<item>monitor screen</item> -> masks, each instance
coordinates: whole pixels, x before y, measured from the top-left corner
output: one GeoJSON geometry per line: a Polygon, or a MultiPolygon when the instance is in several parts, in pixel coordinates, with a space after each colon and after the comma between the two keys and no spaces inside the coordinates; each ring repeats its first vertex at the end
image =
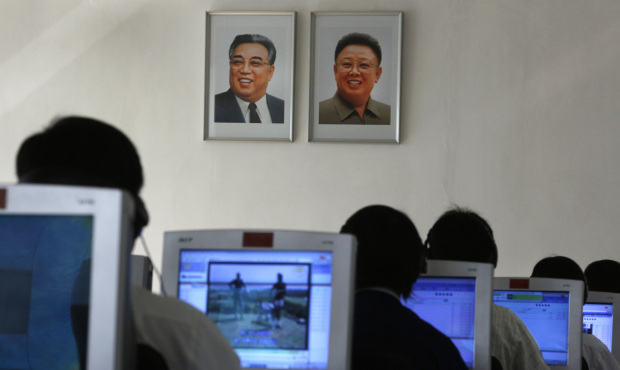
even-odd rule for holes
{"type": "Polygon", "coordinates": [[[429,260],[427,267],[427,272],[419,277],[413,287],[412,296],[402,303],[415,312],[424,320],[428,322],[452,340],[459,351],[468,368],[490,368],[490,331],[491,285],[493,270],[493,266],[489,264],[449,261],[429,260]]]}
{"type": "Polygon", "coordinates": [[[616,311],[620,310],[620,294],[594,291],[589,291],[587,301],[583,308],[583,332],[591,334],[595,336],[605,344],[612,353],[616,359],[620,359],[620,320],[617,318],[616,311]]]}
{"type": "Polygon", "coordinates": [[[541,278],[495,278],[493,301],[496,304],[510,309],[524,322],[540,347],[544,360],[548,365],[568,369],[579,369],[581,365],[581,309],[583,293],[583,285],[582,281],[541,278]]]}
{"type": "Polygon", "coordinates": [[[612,350],[613,304],[601,303],[586,303],[583,308],[583,332],[594,335],[605,344],[610,351],[612,350]]]}
{"type": "Polygon", "coordinates": [[[119,283],[126,280],[126,261],[121,252],[127,251],[130,235],[122,225],[129,225],[129,201],[120,191],[88,188],[30,185],[0,186],[0,303],[0,349],[0,368],[31,368],[64,369],[97,364],[97,368],[114,369],[132,362],[132,349],[125,338],[130,334],[124,329],[129,321],[129,313],[127,285],[119,283]],[[86,349],[86,342],[97,345],[86,349]]]}
{"type": "Polygon", "coordinates": [[[347,368],[350,342],[353,272],[342,268],[353,268],[354,250],[354,239],[347,235],[285,231],[253,232],[215,230],[193,232],[169,232],[165,235],[163,272],[165,288],[170,289],[174,295],[205,313],[219,328],[240,357],[243,368],[291,369],[318,369],[347,368]]]}

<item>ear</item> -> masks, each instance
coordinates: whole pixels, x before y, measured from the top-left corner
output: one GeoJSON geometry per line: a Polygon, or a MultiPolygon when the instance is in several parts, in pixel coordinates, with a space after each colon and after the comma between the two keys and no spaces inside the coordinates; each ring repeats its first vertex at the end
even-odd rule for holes
{"type": "Polygon", "coordinates": [[[275,67],[276,66],[272,65],[269,67],[268,78],[269,82],[272,78],[274,73],[275,67]]]}
{"type": "Polygon", "coordinates": [[[334,64],[333,68],[334,72],[334,78],[335,80],[337,79],[336,75],[337,77],[337,64],[334,64]]]}
{"type": "Polygon", "coordinates": [[[377,70],[375,81],[375,83],[379,83],[378,82],[380,78],[382,73],[382,67],[378,67],[377,70]]]}

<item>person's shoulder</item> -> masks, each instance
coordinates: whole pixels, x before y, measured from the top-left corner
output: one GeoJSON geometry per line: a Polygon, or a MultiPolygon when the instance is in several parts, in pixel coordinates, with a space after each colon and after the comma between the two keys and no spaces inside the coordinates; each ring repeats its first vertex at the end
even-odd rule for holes
{"type": "Polygon", "coordinates": [[[588,346],[594,348],[607,348],[604,343],[603,343],[595,336],[591,334],[587,333],[582,333],[582,343],[586,346],[588,346]]]}
{"type": "Polygon", "coordinates": [[[194,307],[178,299],[171,297],[163,297],[152,293],[140,287],[133,287],[131,292],[133,317],[136,330],[136,342],[147,344],[159,352],[165,359],[170,368],[240,369],[239,359],[227,340],[212,321],[204,314],[194,307]]]}
{"type": "Polygon", "coordinates": [[[615,370],[620,369],[620,365],[604,343],[594,335],[586,333],[582,333],[582,355],[588,364],[592,369],[604,369],[615,370]]]}
{"type": "Polygon", "coordinates": [[[429,323],[416,316],[417,320],[417,327],[419,331],[416,334],[423,342],[430,354],[432,352],[437,363],[441,365],[440,368],[461,369],[466,369],[467,367],[462,358],[458,350],[452,340],[436,328],[429,323]]]}
{"type": "Polygon", "coordinates": [[[371,107],[371,110],[377,113],[381,116],[384,116],[389,117],[389,116],[391,112],[391,107],[390,105],[371,98],[368,104],[368,106],[371,107]]]}
{"type": "Polygon", "coordinates": [[[611,354],[608,348],[600,339],[593,335],[588,333],[582,333],[582,342],[583,350],[589,349],[592,352],[596,352],[604,354],[611,354]]]}
{"type": "Polygon", "coordinates": [[[373,103],[375,104],[382,109],[390,109],[391,107],[390,105],[373,99],[373,103]]]}
{"type": "Polygon", "coordinates": [[[216,103],[219,102],[226,100],[230,100],[235,98],[234,92],[230,89],[229,89],[225,91],[214,95],[214,100],[215,98],[216,103]]]}
{"type": "Polygon", "coordinates": [[[337,109],[334,101],[334,97],[333,97],[319,102],[319,118],[318,122],[321,124],[337,123],[341,123],[339,118],[337,109]]]}
{"type": "Polygon", "coordinates": [[[187,320],[196,318],[199,322],[204,320],[206,316],[189,304],[176,298],[170,297],[166,297],[154,294],[144,288],[136,286],[132,288],[131,296],[132,302],[132,310],[137,318],[142,315],[157,316],[164,318],[168,317],[175,321],[182,317],[187,320]]]}
{"type": "Polygon", "coordinates": [[[519,317],[518,315],[514,313],[511,309],[498,305],[492,303],[491,317],[492,315],[492,326],[500,326],[519,327],[527,329],[527,327],[519,317]]]}
{"type": "Polygon", "coordinates": [[[332,106],[334,105],[333,101],[334,97],[323,100],[319,102],[319,109],[324,108],[334,107],[332,106]]]}
{"type": "Polygon", "coordinates": [[[415,315],[416,320],[416,324],[418,327],[419,333],[423,335],[420,335],[429,339],[429,340],[433,340],[438,342],[447,343],[453,343],[448,337],[433,326],[431,324],[415,315]]]}
{"type": "Polygon", "coordinates": [[[285,101],[282,99],[269,94],[266,94],[267,99],[274,103],[280,104],[284,104],[285,101]]]}

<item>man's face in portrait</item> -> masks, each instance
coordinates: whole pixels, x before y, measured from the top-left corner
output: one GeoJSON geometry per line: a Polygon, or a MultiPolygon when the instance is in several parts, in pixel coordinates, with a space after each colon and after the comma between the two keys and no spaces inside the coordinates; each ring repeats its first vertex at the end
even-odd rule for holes
{"type": "Polygon", "coordinates": [[[256,43],[245,43],[237,46],[234,50],[230,61],[229,80],[229,84],[235,95],[244,100],[250,102],[256,102],[266,94],[267,86],[273,75],[274,71],[274,65],[269,65],[268,50],[263,45],[256,43]]]}
{"type": "Polygon", "coordinates": [[[334,71],[338,92],[340,96],[355,106],[365,105],[368,100],[375,83],[379,81],[383,69],[378,65],[378,61],[376,56],[370,47],[361,45],[349,45],[342,50],[337,57],[334,67],[334,71]]]}

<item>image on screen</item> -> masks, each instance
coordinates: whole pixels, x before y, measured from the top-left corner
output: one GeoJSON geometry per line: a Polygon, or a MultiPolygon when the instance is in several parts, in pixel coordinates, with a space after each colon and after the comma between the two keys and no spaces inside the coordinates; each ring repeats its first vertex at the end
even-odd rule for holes
{"type": "Polygon", "coordinates": [[[511,309],[526,325],[539,346],[545,361],[548,365],[568,365],[568,351],[569,345],[568,341],[569,321],[569,292],[531,291],[494,290],[493,300],[495,304],[511,309]]]}
{"type": "Polygon", "coordinates": [[[594,335],[605,344],[610,351],[612,350],[613,318],[613,305],[610,303],[596,303],[588,302],[583,307],[583,332],[594,335]]]}
{"type": "Polygon", "coordinates": [[[84,263],[90,263],[91,247],[93,235],[93,221],[92,216],[0,215],[0,303],[0,349],[0,368],[35,368],[58,369],[79,368],[79,357],[72,325],[71,308],[74,303],[88,304],[88,291],[82,288],[88,286],[88,276],[76,283],[77,278],[84,263]]]}
{"type": "Polygon", "coordinates": [[[243,367],[272,368],[327,368],[328,359],[331,294],[331,252],[327,251],[245,250],[193,250],[181,250],[178,286],[178,297],[204,312],[215,323],[239,355],[243,367]]]}
{"type": "Polygon", "coordinates": [[[468,367],[472,368],[474,364],[475,346],[475,323],[476,281],[475,277],[464,277],[460,278],[450,277],[443,277],[421,276],[414,285],[411,297],[402,303],[407,307],[451,339],[460,352],[461,356],[468,367]]]}

